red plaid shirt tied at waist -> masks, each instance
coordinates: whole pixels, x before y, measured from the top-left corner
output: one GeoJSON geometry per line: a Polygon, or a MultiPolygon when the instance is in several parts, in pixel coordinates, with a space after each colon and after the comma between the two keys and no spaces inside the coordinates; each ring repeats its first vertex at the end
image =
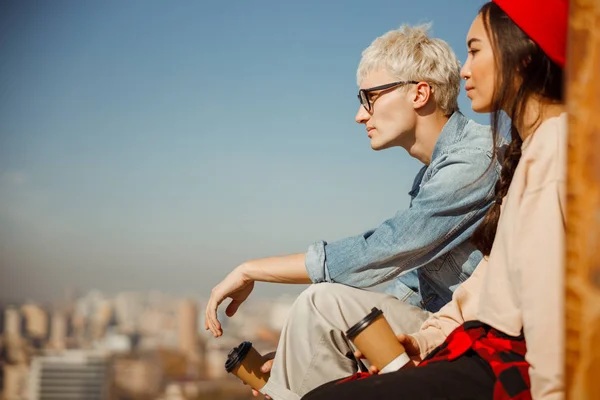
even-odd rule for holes
{"type": "Polygon", "coordinates": [[[481,358],[489,364],[496,378],[494,389],[494,400],[531,400],[529,375],[528,374],[529,364],[525,361],[526,345],[523,335],[515,337],[507,335],[479,321],[469,321],[457,328],[446,338],[445,342],[428,355],[418,366],[421,367],[441,361],[451,361],[471,350],[478,354],[481,358]]]}
{"type": "MultiPolygon", "coordinates": [[[[507,335],[479,321],[469,321],[455,329],[446,339],[444,343],[436,348],[417,367],[422,367],[442,361],[451,361],[456,359],[468,352],[472,351],[479,355],[491,368],[496,378],[496,382],[494,386],[494,400],[531,400],[530,381],[528,373],[529,365],[525,360],[526,346],[523,335],[516,337],[507,335]]],[[[338,384],[369,377],[369,373],[361,372],[338,382],[338,384]]]]}

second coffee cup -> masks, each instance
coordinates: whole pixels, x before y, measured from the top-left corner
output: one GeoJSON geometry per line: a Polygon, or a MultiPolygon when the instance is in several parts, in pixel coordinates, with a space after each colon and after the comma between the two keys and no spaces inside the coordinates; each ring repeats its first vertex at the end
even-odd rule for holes
{"type": "Polygon", "coordinates": [[[263,373],[260,369],[264,362],[262,357],[253,347],[251,342],[245,341],[230,351],[225,365],[226,371],[235,375],[244,382],[254,389],[259,390],[266,384],[270,376],[270,373],[263,373]]]}
{"type": "Polygon", "coordinates": [[[403,346],[398,340],[392,329],[383,315],[383,312],[377,308],[372,308],[371,312],[364,318],[346,331],[346,337],[357,347],[370,363],[376,367],[382,373],[392,372],[401,368],[410,361],[403,346]]]}

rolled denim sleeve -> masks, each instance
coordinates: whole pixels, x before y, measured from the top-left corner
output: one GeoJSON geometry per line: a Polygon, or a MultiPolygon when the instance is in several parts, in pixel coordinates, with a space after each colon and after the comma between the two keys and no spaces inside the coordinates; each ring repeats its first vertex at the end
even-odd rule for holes
{"type": "Polygon", "coordinates": [[[317,241],[309,246],[305,259],[305,264],[309,277],[313,283],[318,283],[325,282],[330,280],[325,258],[325,247],[328,243],[324,241],[317,241]]]}
{"type": "Polygon", "coordinates": [[[409,209],[399,211],[395,216],[385,221],[377,228],[358,235],[329,243],[322,241],[311,245],[306,254],[306,268],[312,281],[316,283],[325,281],[341,283],[356,287],[370,287],[391,279],[403,272],[417,268],[434,260],[469,238],[484,215],[493,197],[495,183],[498,176],[498,169],[495,165],[490,167],[491,157],[483,151],[466,155],[464,151],[441,156],[432,169],[431,177],[421,186],[409,209]]]}

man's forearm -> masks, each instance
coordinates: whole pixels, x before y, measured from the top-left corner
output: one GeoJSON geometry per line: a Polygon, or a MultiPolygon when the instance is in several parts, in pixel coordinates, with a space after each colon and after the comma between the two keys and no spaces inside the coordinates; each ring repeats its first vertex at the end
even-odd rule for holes
{"type": "Polygon", "coordinates": [[[297,254],[253,260],[243,263],[240,267],[242,272],[249,280],[276,283],[304,284],[308,284],[312,283],[305,266],[305,253],[297,254]]]}

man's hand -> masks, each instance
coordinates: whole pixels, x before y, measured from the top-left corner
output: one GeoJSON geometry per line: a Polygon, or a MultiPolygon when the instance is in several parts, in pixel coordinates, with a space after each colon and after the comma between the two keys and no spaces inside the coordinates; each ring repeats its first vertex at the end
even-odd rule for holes
{"type": "MultiPolygon", "coordinates": [[[[420,353],[420,348],[415,338],[409,335],[404,334],[400,334],[396,336],[400,342],[404,347],[408,356],[409,356],[411,360],[408,364],[403,367],[404,368],[416,366],[421,362],[420,353]]],[[[379,370],[373,364],[369,368],[369,372],[372,374],[379,374],[379,370]]],[[[361,359],[365,358],[358,349],[354,354],[355,358],[361,359]]]]}
{"type": "Polygon", "coordinates": [[[239,307],[247,298],[253,290],[255,281],[282,283],[308,284],[312,283],[305,267],[305,253],[300,253],[286,256],[273,257],[247,261],[242,264],[230,273],[223,281],[213,288],[206,308],[205,329],[211,331],[215,337],[222,336],[222,327],[217,318],[217,310],[220,304],[227,298],[233,299],[226,309],[226,314],[230,317],[234,315],[239,307]]]}
{"type": "Polygon", "coordinates": [[[226,315],[232,317],[236,312],[241,304],[248,298],[254,287],[254,281],[248,278],[243,271],[242,265],[231,272],[225,279],[212,289],[211,295],[207,303],[205,321],[205,329],[210,331],[216,337],[221,336],[223,332],[221,325],[217,317],[217,310],[220,304],[227,298],[231,298],[232,300],[226,309],[226,315]]]}
{"type": "MultiPolygon", "coordinates": [[[[274,359],[276,353],[274,351],[263,356],[263,361],[265,361],[264,363],[261,367],[261,371],[264,373],[270,372],[271,371],[274,359]]],[[[262,394],[258,391],[252,388],[252,395],[256,397],[262,394]]],[[[271,399],[268,395],[264,395],[266,399],[271,399]]]]}

